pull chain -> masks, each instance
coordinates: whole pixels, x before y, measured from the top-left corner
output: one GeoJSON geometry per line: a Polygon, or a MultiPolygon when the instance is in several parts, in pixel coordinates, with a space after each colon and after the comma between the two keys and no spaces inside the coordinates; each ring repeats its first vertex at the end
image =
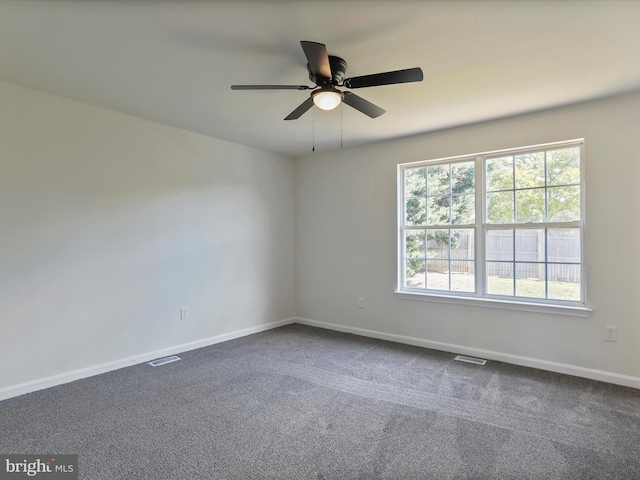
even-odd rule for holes
{"type": "Polygon", "coordinates": [[[342,101],[340,105],[341,123],[341,132],[340,130],[341,136],[341,142],[340,146],[342,149],[343,145],[343,106],[342,101]]]}
{"type": "Polygon", "coordinates": [[[315,152],[315,108],[312,108],[312,152],[315,152]]]}

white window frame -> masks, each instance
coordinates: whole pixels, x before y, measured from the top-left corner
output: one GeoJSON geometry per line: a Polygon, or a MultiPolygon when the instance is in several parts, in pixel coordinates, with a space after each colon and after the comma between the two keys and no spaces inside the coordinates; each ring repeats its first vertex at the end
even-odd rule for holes
{"type": "MultiPolygon", "coordinates": [[[[397,168],[398,192],[398,212],[397,289],[395,293],[397,298],[472,305],[486,307],[587,317],[592,310],[587,306],[585,251],[585,194],[584,139],[575,139],[566,141],[484,152],[474,154],[399,164],[397,168]],[[412,168],[475,161],[475,223],[467,225],[450,225],[449,228],[475,228],[475,278],[476,292],[467,293],[463,292],[405,287],[405,230],[411,230],[411,226],[405,226],[405,193],[404,170],[412,168]],[[486,213],[486,181],[485,166],[488,159],[504,156],[538,152],[567,147],[580,146],[580,220],[571,222],[514,223],[500,224],[487,224],[486,213]],[[570,227],[579,228],[581,235],[581,254],[580,258],[581,272],[581,301],[567,301],[511,296],[486,295],[486,263],[485,238],[489,230],[510,229],[515,227],[519,229],[526,228],[538,229],[570,227]]],[[[546,257],[544,265],[548,265],[546,257]]]]}

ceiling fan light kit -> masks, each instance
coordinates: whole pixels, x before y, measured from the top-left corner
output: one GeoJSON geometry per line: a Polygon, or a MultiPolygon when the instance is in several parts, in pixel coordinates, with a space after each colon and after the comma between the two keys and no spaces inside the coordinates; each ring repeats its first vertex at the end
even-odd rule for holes
{"type": "Polygon", "coordinates": [[[335,88],[327,86],[323,86],[318,90],[312,91],[311,96],[313,102],[316,106],[323,110],[331,110],[337,107],[341,103],[343,98],[343,94],[335,88]]]}
{"type": "Polygon", "coordinates": [[[349,78],[345,78],[347,62],[339,57],[327,55],[326,45],[317,42],[301,41],[301,45],[307,59],[307,68],[310,80],[315,83],[317,87],[310,87],[303,85],[232,85],[230,89],[237,90],[312,90],[310,97],[287,116],[284,120],[296,120],[315,105],[324,110],[332,110],[343,102],[371,118],[375,118],[385,113],[385,110],[357,95],[348,91],[342,92],[335,87],[343,87],[351,89],[405,83],[418,82],[423,80],[423,71],[418,67],[349,78]]]}

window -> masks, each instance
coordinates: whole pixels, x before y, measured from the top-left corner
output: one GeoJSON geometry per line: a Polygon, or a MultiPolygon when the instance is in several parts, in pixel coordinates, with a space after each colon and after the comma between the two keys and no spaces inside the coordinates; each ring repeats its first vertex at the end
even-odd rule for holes
{"type": "Polygon", "coordinates": [[[583,222],[584,214],[582,162],[583,140],[574,141],[409,164],[399,165],[400,206],[399,257],[399,292],[418,294],[478,298],[489,300],[584,307],[583,222]]]}

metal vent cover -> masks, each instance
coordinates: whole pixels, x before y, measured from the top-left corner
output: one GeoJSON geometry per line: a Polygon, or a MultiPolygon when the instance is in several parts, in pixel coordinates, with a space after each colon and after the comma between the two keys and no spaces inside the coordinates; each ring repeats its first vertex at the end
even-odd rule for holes
{"type": "Polygon", "coordinates": [[[462,355],[459,355],[454,358],[454,360],[462,362],[470,363],[480,365],[485,365],[487,361],[487,360],[479,358],[466,356],[462,355]]]}
{"type": "Polygon", "coordinates": [[[155,367],[181,360],[180,357],[173,355],[175,356],[171,356],[162,358],[149,362],[148,363],[150,366],[155,367]]]}

